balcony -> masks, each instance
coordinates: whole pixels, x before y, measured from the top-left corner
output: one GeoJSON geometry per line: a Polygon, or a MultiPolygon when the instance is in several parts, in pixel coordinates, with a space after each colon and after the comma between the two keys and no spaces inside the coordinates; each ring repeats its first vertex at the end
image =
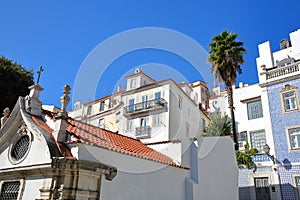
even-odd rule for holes
{"type": "Polygon", "coordinates": [[[269,69],[269,70],[262,73],[261,74],[261,75],[266,74],[266,79],[267,81],[271,81],[286,77],[291,75],[298,74],[299,74],[299,62],[282,67],[277,67],[273,69],[269,69]]]}
{"type": "Polygon", "coordinates": [[[137,139],[139,139],[150,138],[151,136],[151,127],[149,126],[144,126],[140,127],[137,127],[136,130],[135,134],[137,139]]]}
{"type": "Polygon", "coordinates": [[[165,111],[167,108],[167,102],[162,98],[158,99],[156,99],[145,102],[143,102],[127,106],[124,107],[124,116],[127,117],[132,117],[137,116],[135,117],[140,117],[144,116],[149,115],[149,112],[154,112],[165,111]]]}

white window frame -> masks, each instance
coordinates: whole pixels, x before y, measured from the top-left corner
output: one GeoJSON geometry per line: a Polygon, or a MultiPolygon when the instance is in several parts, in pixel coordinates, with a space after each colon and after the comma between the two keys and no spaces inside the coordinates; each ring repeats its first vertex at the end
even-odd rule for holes
{"type": "Polygon", "coordinates": [[[264,151],[263,152],[263,147],[266,143],[266,133],[264,129],[260,129],[262,130],[257,130],[251,131],[249,132],[250,138],[250,142],[251,148],[256,148],[258,149],[257,150],[260,152],[258,153],[263,153],[264,151]],[[258,148],[256,147],[258,146],[254,146],[253,143],[252,138],[252,134],[256,132],[261,132],[263,131],[264,133],[264,140],[262,143],[261,141],[260,148],[258,148]]]}
{"type": "Polygon", "coordinates": [[[291,127],[286,127],[286,132],[287,136],[288,146],[289,151],[300,151],[300,130],[300,126],[293,126],[291,127]],[[299,131],[296,136],[298,141],[297,147],[293,147],[292,143],[291,132],[290,134],[291,130],[296,130],[294,129],[298,129],[299,131]]]}
{"type": "Polygon", "coordinates": [[[153,115],[153,126],[160,126],[161,124],[161,115],[159,114],[155,114],[157,115],[153,115]]]}
{"type": "Polygon", "coordinates": [[[136,87],[136,79],[134,78],[130,80],[130,87],[131,89],[136,87]]]}
{"type": "Polygon", "coordinates": [[[100,118],[99,121],[99,128],[105,128],[105,122],[104,118],[100,118]]]}
{"type": "Polygon", "coordinates": [[[252,101],[247,102],[247,110],[248,120],[251,120],[261,118],[263,117],[263,111],[261,99],[257,99],[252,101]]]}
{"type": "Polygon", "coordinates": [[[105,109],[105,100],[103,100],[102,102],[101,100],[99,107],[100,105],[99,110],[100,111],[104,111],[105,109]]]}
{"type": "Polygon", "coordinates": [[[87,108],[87,115],[91,115],[92,113],[92,105],[89,105],[87,108]]]}
{"type": "Polygon", "coordinates": [[[127,120],[126,126],[126,130],[129,131],[133,130],[133,120],[127,120]]]}

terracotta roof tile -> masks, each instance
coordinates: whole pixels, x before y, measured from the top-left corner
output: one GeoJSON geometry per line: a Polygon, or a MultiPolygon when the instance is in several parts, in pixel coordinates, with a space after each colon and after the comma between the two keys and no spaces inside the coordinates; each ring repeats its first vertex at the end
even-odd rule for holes
{"type": "MultiPolygon", "coordinates": [[[[187,169],[189,168],[179,165],[172,161],[172,159],[165,155],[158,152],[142,143],[141,141],[125,136],[103,129],[69,118],[68,120],[67,131],[71,137],[71,141],[68,143],[82,143],[91,145],[96,146],[110,150],[137,157],[165,164],[172,166],[187,169]]],[[[54,120],[54,114],[48,111],[44,111],[44,114],[48,116],[54,120]]]]}
{"type": "Polygon", "coordinates": [[[69,148],[66,145],[56,141],[53,135],[52,136],[53,129],[48,126],[41,117],[33,116],[32,115],[32,120],[40,127],[46,131],[48,134],[49,132],[50,138],[51,136],[52,141],[54,141],[60,153],[66,157],[73,157],[71,153],[69,148]]]}

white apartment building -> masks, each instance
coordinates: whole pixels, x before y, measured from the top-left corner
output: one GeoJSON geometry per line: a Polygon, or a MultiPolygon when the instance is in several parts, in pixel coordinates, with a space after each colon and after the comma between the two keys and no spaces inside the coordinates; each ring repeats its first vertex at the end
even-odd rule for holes
{"type": "MultiPolygon", "coordinates": [[[[138,68],[135,73],[127,76],[126,89],[99,99],[84,104],[76,103],[74,106],[74,111],[69,115],[75,119],[81,120],[87,123],[116,132],[120,134],[141,140],[144,143],[151,144],[159,142],[164,142],[172,140],[177,140],[189,138],[194,138],[204,132],[204,128],[209,122],[209,118],[204,112],[200,102],[204,101],[203,105],[208,102],[207,95],[207,84],[200,81],[195,82],[191,84],[183,83],[177,84],[172,79],[168,79],[158,82],[145,74],[138,68]]],[[[178,147],[179,144],[170,145],[166,148],[162,145],[156,145],[151,147],[164,153],[180,163],[181,161],[181,148],[178,147]]]]}
{"type": "MultiPolygon", "coordinates": [[[[249,85],[241,82],[238,87],[233,87],[233,96],[235,111],[236,127],[239,134],[239,146],[240,150],[244,150],[244,146],[247,140],[250,148],[257,148],[261,154],[263,151],[263,146],[267,143],[267,139],[271,143],[273,138],[268,135],[272,135],[271,131],[265,130],[269,127],[267,125],[270,119],[268,109],[262,106],[262,102],[264,98],[262,95],[262,90],[259,84],[249,85]]],[[[226,114],[230,117],[230,110],[229,110],[227,94],[225,90],[218,87],[213,89],[211,98],[210,99],[210,112],[214,113],[218,111],[226,114]]]]}
{"type": "Polygon", "coordinates": [[[118,125],[119,121],[119,117],[122,109],[123,104],[121,101],[121,97],[120,95],[122,91],[119,85],[117,92],[86,103],[76,102],[74,105],[74,109],[69,114],[70,117],[88,124],[109,130],[115,132],[119,131],[120,129],[118,125]]]}

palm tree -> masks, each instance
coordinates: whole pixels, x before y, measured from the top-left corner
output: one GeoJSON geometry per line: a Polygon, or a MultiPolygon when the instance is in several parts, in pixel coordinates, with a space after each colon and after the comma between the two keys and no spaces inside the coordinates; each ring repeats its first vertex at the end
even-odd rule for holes
{"type": "Polygon", "coordinates": [[[232,129],[234,140],[235,146],[235,150],[238,150],[239,146],[238,145],[234,113],[233,98],[232,85],[236,85],[236,73],[242,74],[242,70],[240,64],[244,64],[243,54],[247,53],[243,46],[243,42],[239,42],[235,41],[238,35],[237,33],[231,33],[224,31],[219,35],[212,37],[212,43],[208,45],[210,47],[208,60],[211,64],[211,72],[215,75],[215,79],[221,82],[225,83],[228,96],[228,102],[231,114],[232,124],[232,129]]]}

